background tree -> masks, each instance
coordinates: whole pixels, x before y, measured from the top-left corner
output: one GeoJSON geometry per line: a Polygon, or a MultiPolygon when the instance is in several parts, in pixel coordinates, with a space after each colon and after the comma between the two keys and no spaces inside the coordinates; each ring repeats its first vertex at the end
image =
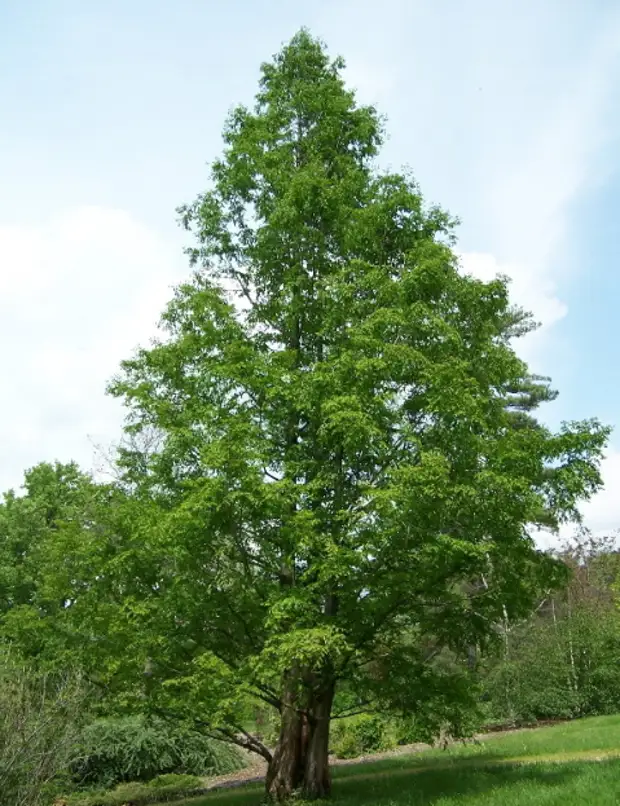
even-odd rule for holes
{"type": "Polygon", "coordinates": [[[127,361],[110,390],[129,406],[127,432],[139,446],[141,432],[158,435],[148,450],[124,449],[120,456],[123,479],[108,527],[93,539],[93,529],[67,529],[56,545],[56,596],[71,604],[61,612],[85,648],[108,647],[95,657],[105,685],[124,685],[128,696],[163,713],[192,718],[215,734],[260,753],[268,760],[267,793],[282,800],[299,787],[311,798],[329,793],[329,727],[337,696],[345,709],[381,708],[422,714],[429,708],[445,721],[450,700],[464,700],[467,653],[494,640],[497,621],[527,615],[540,587],[554,585],[557,564],[537,551],[527,531],[532,526],[552,527],[577,515],[577,504],[600,486],[598,463],[608,432],[595,421],[569,424],[554,434],[534,420],[531,411],[553,395],[544,379],[532,378],[510,343],[532,327],[528,316],[511,308],[504,280],[484,283],[462,274],[452,249],[454,221],[438,208],[426,207],[411,176],[379,172],[374,162],[384,135],[375,109],[358,105],[342,81],[342,60],[331,61],[321,44],[302,31],[262,71],[256,105],[233,111],[224,132],[225,154],[213,164],[211,189],[181,211],[184,224],[198,237],[190,256],[198,271],[178,290],[162,318],[168,337],[127,361]],[[280,733],[273,753],[249,732],[243,718],[251,701],[265,702],[279,714],[280,733]],[[437,662],[447,648],[452,662],[437,662]]]}
{"type": "Polygon", "coordinates": [[[32,661],[43,651],[50,658],[53,654],[50,644],[54,639],[53,625],[57,623],[53,617],[63,610],[65,603],[56,584],[49,585],[49,577],[62,569],[62,557],[59,563],[51,562],[54,552],[66,539],[66,534],[71,531],[83,532],[96,529],[96,513],[98,504],[103,502],[103,487],[96,486],[88,474],[81,471],[75,463],[41,463],[26,472],[21,493],[7,492],[0,504],[0,640],[11,641],[21,653],[32,661]]]}
{"type": "Polygon", "coordinates": [[[546,592],[531,616],[519,622],[502,625],[504,647],[497,657],[488,659],[480,671],[489,718],[504,723],[524,723],[548,719],[567,719],[583,716],[617,712],[620,707],[620,670],[617,663],[620,652],[620,620],[617,613],[614,590],[620,566],[615,539],[596,537],[583,530],[557,554],[569,571],[567,583],[558,590],[546,592]]]}

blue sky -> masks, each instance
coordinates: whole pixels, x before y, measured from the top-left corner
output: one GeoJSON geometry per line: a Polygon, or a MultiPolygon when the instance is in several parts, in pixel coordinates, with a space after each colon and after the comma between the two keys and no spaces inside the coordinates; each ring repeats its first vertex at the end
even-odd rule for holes
{"type": "MultiPolygon", "coordinates": [[[[137,343],[148,341],[171,286],[188,274],[174,209],[206,186],[206,162],[219,154],[221,129],[227,110],[236,103],[251,101],[260,65],[304,24],[348,60],[348,78],[364,102],[374,102],[387,117],[389,137],[382,159],[387,166],[410,165],[429,201],[438,201],[462,219],[459,247],[465,268],[487,278],[499,271],[512,276],[514,299],[533,311],[544,327],[522,347],[535,370],[551,375],[562,395],[546,415],[550,421],[595,416],[620,427],[620,366],[615,345],[620,341],[620,290],[618,216],[620,209],[620,7],[612,0],[521,0],[374,0],[258,0],[147,2],[140,0],[2,0],[0,11],[0,353],[5,379],[0,400],[0,489],[19,485],[23,469],[43,459],[76,459],[88,467],[100,461],[93,445],[106,445],[118,435],[121,412],[103,393],[106,380],[137,343]]],[[[588,524],[598,531],[620,527],[620,430],[603,467],[608,489],[584,509],[588,524]]]]}

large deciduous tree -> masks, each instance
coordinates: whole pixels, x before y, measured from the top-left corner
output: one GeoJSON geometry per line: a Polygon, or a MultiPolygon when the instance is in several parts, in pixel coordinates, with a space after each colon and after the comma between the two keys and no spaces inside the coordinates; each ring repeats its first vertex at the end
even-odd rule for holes
{"type": "MultiPolygon", "coordinates": [[[[263,754],[268,760],[267,793],[281,800],[300,788],[308,798],[329,793],[329,726],[337,690],[347,690],[349,707],[391,707],[415,711],[451,690],[452,672],[432,660],[447,646],[456,656],[489,642],[497,622],[527,613],[540,581],[554,574],[554,565],[536,550],[530,532],[576,516],[578,502],[599,488],[598,463],[608,432],[595,421],[568,424],[555,434],[534,419],[532,409],[553,396],[545,380],[533,378],[512,348],[512,340],[531,328],[530,318],[510,306],[505,281],[482,282],[462,273],[453,250],[453,220],[440,209],[426,206],[411,176],[380,172],[375,162],[384,134],[375,109],[359,105],[343,83],[341,60],[331,61],[320,43],[302,31],[269,63],[264,65],[255,106],[233,110],[224,131],[224,155],[212,165],[212,187],[181,213],[198,240],[190,255],[196,270],[192,280],[178,288],[163,317],[168,336],[126,362],[110,390],[129,406],[128,434],[157,434],[149,449],[125,449],[120,456],[132,511],[123,527],[131,537],[69,602],[82,596],[81,614],[97,614],[97,596],[106,602],[106,630],[127,639],[127,652],[110,667],[110,678],[141,667],[146,675],[136,690],[163,712],[187,713],[221,735],[263,754]],[[248,732],[239,715],[249,697],[271,704],[280,713],[280,738],[272,753],[248,732]]],[[[102,642],[102,626],[91,628],[91,641],[102,642]]]]}

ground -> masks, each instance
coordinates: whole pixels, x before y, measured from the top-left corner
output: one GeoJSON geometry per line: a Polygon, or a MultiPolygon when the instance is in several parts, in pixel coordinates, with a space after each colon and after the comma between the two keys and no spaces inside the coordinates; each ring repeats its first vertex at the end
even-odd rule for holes
{"type": "MultiPolygon", "coordinates": [[[[620,803],[620,716],[580,720],[555,726],[489,737],[476,744],[452,747],[445,751],[409,749],[380,759],[364,759],[362,763],[338,764],[334,769],[334,792],[329,806],[487,806],[571,806],[576,803],[591,806],[611,806],[620,803]]],[[[176,806],[257,806],[261,798],[260,765],[244,773],[253,781],[241,787],[216,790],[204,797],[190,800],[176,806]]]]}

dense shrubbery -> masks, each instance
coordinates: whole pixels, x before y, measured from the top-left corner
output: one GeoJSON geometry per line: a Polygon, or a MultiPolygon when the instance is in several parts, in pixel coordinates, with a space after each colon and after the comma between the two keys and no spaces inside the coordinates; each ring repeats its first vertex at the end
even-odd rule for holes
{"type": "Polygon", "coordinates": [[[0,802],[5,806],[39,806],[47,794],[65,773],[79,728],[84,699],[84,688],[79,679],[66,674],[62,679],[38,675],[0,652],[0,802]]]}
{"type": "Polygon", "coordinates": [[[364,714],[356,717],[336,721],[333,726],[331,734],[331,751],[339,758],[351,758],[370,753],[374,753],[389,749],[397,744],[397,735],[390,723],[385,719],[377,715],[364,714]]]}
{"type": "Polygon", "coordinates": [[[200,787],[203,776],[227,773],[241,768],[245,762],[235,748],[159,719],[147,719],[141,716],[101,719],[84,726],[88,701],[86,688],[77,677],[66,675],[62,677],[40,674],[0,652],[0,804],[6,806],[38,806],[49,803],[56,792],[82,788],[67,802],[81,806],[113,806],[129,802],[136,804],[165,801],[180,797],[200,787]]]}
{"type": "Polygon", "coordinates": [[[57,800],[57,806],[102,806],[125,806],[130,803],[134,806],[166,802],[193,795],[200,791],[202,784],[201,778],[189,775],[166,775],[158,777],[147,783],[135,782],[121,784],[111,790],[92,791],[84,793],[80,793],[66,799],[57,800]]]}
{"type": "Polygon", "coordinates": [[[242,768],[243,762],[239,753],[229,745],[212,740],[195,731],[173,725],[161,719],[132,716],[134,717],[100,719],[91,724],[83,732],[80,741],[79,756],[72,766],[73,778],[81,784],[90,786],[107,787],[126,782],[144,782],[165,774],[214,775],[230,772],[242,768]]]}
{"type": "Polygon", "coordinates": [[[460,709],[455,707],[449,719],[442,719],[443,714],[436,714],[434,719],[425,713],[424,719],[417,719],[412,715],[408,717],[397,717],[393,715],[363,714],[335,721],[332,726],[330,752],[338,758],[348,759],[395,749],[399,746],[422,743],[427,744],[442,744],[453,739],[464,739],[471,736],[481,729],[483,722],[483,710],[467,707],[460,709]]]}

